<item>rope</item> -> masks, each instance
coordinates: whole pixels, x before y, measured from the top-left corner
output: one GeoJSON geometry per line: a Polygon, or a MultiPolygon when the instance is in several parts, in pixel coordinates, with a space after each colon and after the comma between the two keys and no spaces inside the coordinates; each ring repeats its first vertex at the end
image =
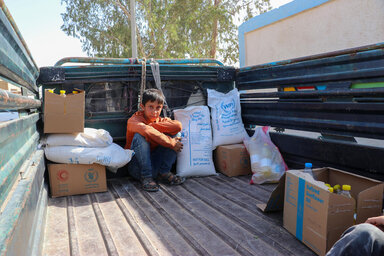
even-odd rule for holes
{"type": "Polygon", "coordinates": [[[140,96],[138,100],[138,109],[141,107],[139,107],[142,100],[142,96],[146,86],[146,60],[144,57],[142,61],[141,60],[142,68],[141,80],[140,91],[140,96]]]}
{"type": "MultiPolygon", "coordinates": [[[[152,72],[154,78],[155,84],[158,90],[160,90],[163,94],[164,95],[161,84],[160,71],[159,67],[159,63],[153,59],[152,58],[150,64],[152,72]]],[[[163,100],[165,100],[164,104],[163,113],[164,117],[167,117],[167,113],[168,105],[166,101],[166,99],[163,100]]]]}

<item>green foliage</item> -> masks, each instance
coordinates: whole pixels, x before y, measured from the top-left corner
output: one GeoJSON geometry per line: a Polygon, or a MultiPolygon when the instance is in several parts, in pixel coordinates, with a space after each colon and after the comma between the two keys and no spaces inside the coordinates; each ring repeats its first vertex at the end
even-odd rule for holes
{"type": "MultiPolygon", "coordinates": [[[[271,8],[269,0],[169,0],[136,0],[136,16],[138,43],[138,56],[148,58],[184,58],[188,56],[195,58],[218,58],[229,64],[237,62],[238,56],[238,44],[237,25],[246,20],[271,8]]],[[[62,14],[63,24],[61,28],[66,34],[80,39],[84,50],[89,56],[106,57],[131,57],[130,19],[129,0],[62,0],[62,4],[66,4],[66,12],[62,14]]]]}

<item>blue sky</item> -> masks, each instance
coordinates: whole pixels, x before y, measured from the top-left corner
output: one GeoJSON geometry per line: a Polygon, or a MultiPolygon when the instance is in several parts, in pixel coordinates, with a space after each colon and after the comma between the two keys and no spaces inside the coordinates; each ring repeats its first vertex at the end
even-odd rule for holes
{"type": "MultiPolygon", "coordinates": [[[[80,40],[67,36],[61,30],[62,21],[60,13],[64,13],[65,9],[61,4],[61,0],[4,0],[4,1],[15,21],[28,46],[35,61],[39,67],[46,66],[52,66],[60,59],[66,57],[75,57],[86,56],[86,53],[82,52],[80,40]]],[[[291,1],[293,0],[271,0],[271,4],[275,8],[291,1]]]]}

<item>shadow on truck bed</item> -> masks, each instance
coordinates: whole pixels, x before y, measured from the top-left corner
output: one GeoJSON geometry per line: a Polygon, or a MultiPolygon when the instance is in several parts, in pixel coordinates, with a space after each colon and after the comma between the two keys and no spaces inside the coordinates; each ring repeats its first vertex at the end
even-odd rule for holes
{"type": "Polygon", "coordinates": [[[309,249],[282,227],[282,213],[264,214],[255,206],[259,203],[265,203],[275,185],[249,185],[250,176],[231,178],[220,175],[204,178],[190,178],[182,186],[161,186],[160,192],[150,193],[143,191],[138,183],[127,178],[111,179],[108,183],[109,192],[49,199],[45,239],[44,255],[200,255],[315,255],[309,249]]]}

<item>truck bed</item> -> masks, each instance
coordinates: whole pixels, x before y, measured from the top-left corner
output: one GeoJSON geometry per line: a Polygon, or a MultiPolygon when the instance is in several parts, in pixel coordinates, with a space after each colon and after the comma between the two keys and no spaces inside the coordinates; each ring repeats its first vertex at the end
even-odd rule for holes
{"type": "Polygon", "coordinates": [[[55,198],[49,198],[47,221],[44,242],[44,255],[186,255],[314,255],[314,253],[283,228],[281,213],[264,214],[256,207],[257,203],[265,203],[275,185],[249,185],[250,176],[246,176],[229,178],[223,175],[209,177],[188,179],[182,186],[170,186],[162,185],[159,192],[149,193],[142,190],[139,183],[128,178],[108,179],[108,192],[55,198]]]}

